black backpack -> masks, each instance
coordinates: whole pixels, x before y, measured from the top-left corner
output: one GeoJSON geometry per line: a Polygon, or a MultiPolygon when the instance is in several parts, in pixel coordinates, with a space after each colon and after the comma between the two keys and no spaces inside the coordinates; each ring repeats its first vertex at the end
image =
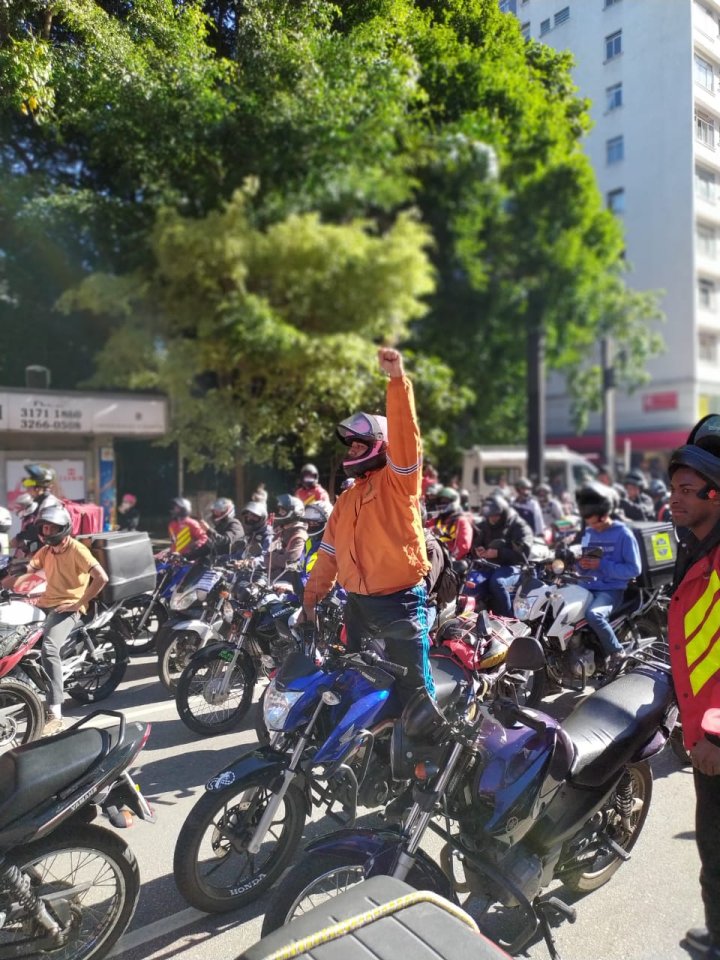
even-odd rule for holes
{"type": "Polygon", "coordinates": [[[456,601],[463,585],[463,581],[455,570],[453,565],[453,561],[447,546],[441,541],[437,540],[443,556],[443,567],[436,584],[436,593],[439,606],[443,606],[456,601]]]}

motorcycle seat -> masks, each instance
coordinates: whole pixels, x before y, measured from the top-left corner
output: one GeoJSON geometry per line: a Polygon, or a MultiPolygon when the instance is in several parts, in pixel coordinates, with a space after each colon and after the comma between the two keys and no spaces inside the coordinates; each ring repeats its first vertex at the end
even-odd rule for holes
{"type": "Polygon", "coordinates": [[[80,778],[118,742],[120,725],[105,729],[87,727],[69,730],[50,739],[39,740],[7,752],[0,759],[0,829],[4,829],[15,820],[40,806],[80,778]]]}
{"type": "Polygon", "coordinates": [[[467,675],[463,668],[450,657],[433,653],[429,659],[431,670],[435,685],[437,703],[443,708],[453,704],[467,686],[468,680],[467,675]]]}
{"type": "Polygon", "coordinates": [[[568,778],[577,786],[596,787],[610,781],[620,768],[632,759],[653,736],[663,721],[674,695],[670,676],[662,671],[643,667],[623,675],[595,691],[577,706],[563,723],[562,728],[574,745],[574,757],[568,778]]]}

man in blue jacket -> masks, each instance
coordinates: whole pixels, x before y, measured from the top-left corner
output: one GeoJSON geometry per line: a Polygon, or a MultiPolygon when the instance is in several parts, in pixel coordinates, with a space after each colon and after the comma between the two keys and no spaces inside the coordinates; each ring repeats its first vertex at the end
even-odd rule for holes
{"type": "Polygon", "coordinates": [[[626,525],[610,516],[613,506],[612,492],[599,484],[590,484],[577,491],[576,498],[580,514],[586,525],[581,539],[582,551],[578,564],[587,579],[583,584],[594,596],[585,613],[586,620],[598,639],[606,659],[606,668],[611,668],[623,658],[623,650],[609,621],[612,613],[620,604],[629,581],[641,573],[642,565],[637,541],[626,525]]]}

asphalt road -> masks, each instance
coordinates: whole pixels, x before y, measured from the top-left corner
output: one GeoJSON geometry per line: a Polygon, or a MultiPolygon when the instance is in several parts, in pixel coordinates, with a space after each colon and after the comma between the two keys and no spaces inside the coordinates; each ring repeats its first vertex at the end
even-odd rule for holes
{"type": "MultiPolygon", "coordinates": [[[[143,886],[136,915],[112,956],[126,960],[233,960],[259,938],[264,901],[233,913],[207,916],[187,906],[175,888],[172,871],[175,842],[181,826],[203,789],[206,781],[253,741],[253,708],[242,731],[206,740],[190,732],[177,717],[174,704],[157,681],[155,657],[146,655],[132,659],[124,681],[112,697],[97,706],[124,710],[129,718],[151,721],[153,727],[149,742],[139,759],[135,777],[159,814],[155,826],[139,822],[122,833],[139,860],[143,886]]],[[[648,821],[631,858],[604,888],[575,901],[577,922],[560,921],[553,931],[562,960],[685,960],[695,956],[681,944],[685,929],[703,921],[697,877],[699,867],[694,839],[692,776],[667,748],[653,761],[654,793],[648,821]]],[[[492,929],[514,930],[514,911],[486,918],[492,929]]],[[[544,942],[533,943],[525,955],[531,959],[549,957],[544,942]]],[[[67,704],[67,718],[85,716],[91,709],[67,704]]],[[[568,903],[571,895],[559,885],[556,894],[568,903]]],[[[332,824],[313,823],[312,830],[332,830],[332,824]]]]}

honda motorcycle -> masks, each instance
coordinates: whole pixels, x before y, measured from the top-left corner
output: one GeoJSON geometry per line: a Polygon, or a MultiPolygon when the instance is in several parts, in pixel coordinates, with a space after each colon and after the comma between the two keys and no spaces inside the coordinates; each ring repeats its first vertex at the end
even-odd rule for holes
{"type": "MultiPolygon", "coordinates": [[[[278,889],[266,915],[263,934],[270,932],[319,902],[370,876],[384,873],[457,902],[459,892],[469,892],[485,900],[523,911],[525,928],[506,949],[513,955],[523,950],[540,927],[552,957],[558,958],[548,918],[554,912],[574,919],[574,910],[555,898],[540,899],[540,894],[557,878],[573,891],[589,892],[607,883],[634,848],[646,820],[652,796],[652,775],[648,760],[665,746],[678,714],[668,667],[652,659],[588,695],[563,722],[505,699],[439,715],[418,698],[410,703],[393,731],[391,756],[395,778],[413,778],[412,803],[400,828],[381,830],[344,830],[312,842],[278,889]],[[446,843],[438,865],[419,847],[428,828],[446,843]]],[[[507,659],[510,669],[539,669],[545,656],[536,638],[525,636],[514,641],[507,659]]]]}
{"type": "Polygon", "coordinates": [[[190,561],[177,554],[170,554],[164,557],[156,556],[157,580],[156,586],[152,593],[132,597],[123,603],[122,615],[127,624],[129,633],[128,646],[131,653],[143,653],[154,649],[158,634],[168,617],[168,605],[175,587],[181,582],[190,567],[190,561]]]}
{"type": "Polygon", "coordinates": [[[116,828],[130,826],[134,815],[153,823],[156,817],[127,770],[149,738],[150,725],[126,722],[122,714],[96,712],[62,733],[0,756],[0,958],[47,958],[51,960],[100,960],[107,955],[130,923],[141,889],[137,862],[129,846],[117,833],[92,823],[101,810],[116,828]],[[103,730],[88,725],[99,715],[115,718],[116,724],[103,730]]]}
{"type": "MultiPolygon", "coordinates": [[[[517,619],[527,624],[544,649],[546,660],[543,670],[537,674],[528,705],[536,705],[556,686],[582,691],[594,675],[605,675],[605,657],[598,639],[585,618],[585,612],[594,595],[584,585],[586,579],[567,570],[563,560],[556,559],[548,566],[528,566],[523,569],[513,603],[514,613],[517,619]]],[[[631,584],[627,588],[622,604],[609,618],[616,636],[627,654],[643,645],[651,646],[657,659],[669,662],[666,633],[668,595],[665,587],[646,588],[631,584]]]]}

